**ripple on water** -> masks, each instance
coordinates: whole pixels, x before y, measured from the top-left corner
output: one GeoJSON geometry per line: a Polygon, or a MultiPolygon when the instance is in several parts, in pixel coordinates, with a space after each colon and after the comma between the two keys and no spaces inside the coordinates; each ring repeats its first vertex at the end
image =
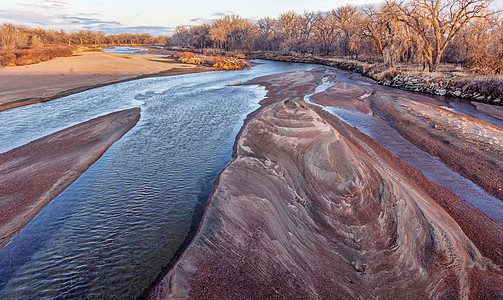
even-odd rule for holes
{"type": "Polygon", "coordinates": [[[200,213],[216,174],[230,161],[233,141],[246,115],[258,107],[257,103],[265,96],[264,88],[226,86],[233,83],[268,74],[305,69],[312,66],[277,63],[266,63],[250,70],[231,72],[217,72],[158,78],[150,78],[107,86],[45,103],[36,104],[0,113],[0,140],[5,141],[0,146],[0,151],[5,151],[56,131],[94,117],[141,104],[142,116],[138,124],[111,148],[75,182],[50,203],[8,244],[0,252],[0,299],[45,298],[134,298],[155,279],[187,238],[196,214],[200,213]]]}

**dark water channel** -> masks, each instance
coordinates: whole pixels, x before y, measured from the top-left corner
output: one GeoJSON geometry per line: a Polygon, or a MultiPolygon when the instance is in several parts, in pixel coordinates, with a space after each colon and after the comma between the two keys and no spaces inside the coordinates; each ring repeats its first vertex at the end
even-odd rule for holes
{"type": "Polygon", "coordinates": [[[0,299],[79,298],[135,298],[151,284],[185,242],[193,225],[197,224],[215,177],[230,160],[234,139],[247,114],[256,109],[265,92],[264,88],[253,86],[230,86],[255,77],[282,72],[304,70],[314,66],[269,62],[264,62],[253,69],[229,72],[215,72],[159,78],[151,78],[111,85],[52,101],[0,112],[0,153],[69,126],[110,112],[132,107],[141,107],[142,115],[138,124],[111,148],[73,184],[49,204],[0,251],[0,299]]]}

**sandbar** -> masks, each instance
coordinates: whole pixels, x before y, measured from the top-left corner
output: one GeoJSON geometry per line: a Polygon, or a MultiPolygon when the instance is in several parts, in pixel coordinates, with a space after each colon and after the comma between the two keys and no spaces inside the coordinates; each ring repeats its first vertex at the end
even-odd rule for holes
{"type": "Polygon", "coordinates": [[[120,82],[148,77],[178,75],[202,72],[213,70],[208,67],[183,64],[158,56],[110,53],[104,52],[82,52],[69,57],[62,57],[36,64],[23,66],[0,68],[0,111],[29,104],[51,100],[93,88],[120,82]]]}
{"type": "Polygon", "coordinates": [[[140,108],[134,108],[116,112],[81,123],[44,137],[4,153],[0,154],[0,248],[6,244],[47,204],[72,183],[94,163],[98,160],[107,149],[127,132],[135,126],[140,117],[140,108]]]}

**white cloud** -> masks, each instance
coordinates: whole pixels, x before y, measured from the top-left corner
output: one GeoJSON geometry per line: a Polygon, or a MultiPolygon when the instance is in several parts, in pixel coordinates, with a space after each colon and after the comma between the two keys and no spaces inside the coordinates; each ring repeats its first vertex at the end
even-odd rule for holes
{"type": "Polygon", "coordinates": [[[43,9],[67,9],[71,8],[71,6],[69,2],[65,0],[45,0],[44,1],[28,2],[24,2],[18,3],[18,4],[25,6],[35,7],[43,9]]]}

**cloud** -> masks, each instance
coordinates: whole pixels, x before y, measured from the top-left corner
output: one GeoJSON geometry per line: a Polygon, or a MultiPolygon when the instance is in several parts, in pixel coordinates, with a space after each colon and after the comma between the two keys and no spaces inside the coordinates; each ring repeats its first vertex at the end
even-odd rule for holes
{"type": "Polygon", "coordinates": [[[236,14],[234,11],[224,11],[222,12],[219,11],[212,13],[209,18],[202,17],[194,18],[190,20],[191,22],[200,24],[207,23],[211,23],[216,20],[226,16],[236,14]]]}
{"type": "Polygon", "coordinates": [[[210,16],[217,17],[223,17],[227,15],[233,15],[237,14],[236,12],[227,10],[226,11],[220,12],[215,12],[210,16]]]}
{"type": "Polygon", "coordinates": [[[54,23],[53,16],[42,14],[24,11],[0,10],[0,23],[6,22],[15,24],[26,25],[35,25],[33,26],[41,25],[45,25],[49,24],[54,23]]]}
{"type": "Polygon", "coordinates": [[[211,19],[201,18],[194,18],[190,20],[191,22],[200,23],[209,23],[207,22],[212,20],[211,19]]]}
{"type": "Polygon", "coordinates": [[[101,25],[97,26],[83,26],[83,28],[91,30],[97,30],[102,31],[108,34],[123,33],[148,33],[155,36],[160,35],[172,35],[174,32],[174,27],[160,26],[116,26],[101,25]]]}
{"type": "Polygon", "coordinates": [[[67,9],[71,8],[71,6],[69,2],[65,0],[45,0],[43,1],[38,1],[34,3],[33,2],[27,3],[17,3],[20,5],[35,7],[37,7],[43,9],[67,9]]]}
{"type": "Polygon", "coordinates": [[[18,25],[25,25],[37,27],[40,26],[53,29],[63,29],[67,31],[76,31],[86,29],[96,31],[102,31],[108,34],[113,33],[149,33],[153,35],[172,35],[174,31],[174,27],[162,26],[123,26],[121,22],[101,19],[96,13],[79,13],[74,15],[66,14],[50,14],[50,12],[42,11],[37,12],[33,11],[19,10],[4,10],[0,9],[0,23],[12,23],[18,25]]]}
{"type": "Polygon", "coordinates": [[[71,24],[90,25],[100,24],[119,25],[123,25],[119,22],[115,21],[108,21],[95,18],[82,17],[76,16],[64,15],[60,15],[59,17],[64,20],[69,20],[71,24]]]}

